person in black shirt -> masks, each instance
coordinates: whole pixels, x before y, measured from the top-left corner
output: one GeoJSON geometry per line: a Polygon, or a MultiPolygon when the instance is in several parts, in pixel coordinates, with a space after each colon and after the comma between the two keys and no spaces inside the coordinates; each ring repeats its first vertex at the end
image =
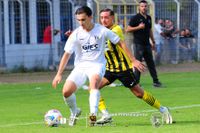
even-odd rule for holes
{"type": "MultiPolygon", "coordinates": [[[[144,58],[152,78],[153,78],[153,86],[156,87],[161,87],[162,85],[158,78],[152,53],[152,48],[154,51],[155,47],[155,41],[153,36],[152,27],[152,21],[150,16],[148,15],[147,14],[148,3],[144,0],[143,0],[139,2],[139,13],[132,17],[126,30],[126,32],[133,32],[135,48],[135,56],[137,60],[142,61],[143,57],[144,58]],[[152,42],[152,44],[151,45],[149,39],[150,38],[152,42]]],[[[139,82],[140,80],[140,73],[136,68],[135,73],[136,77],[139,82]]]]}

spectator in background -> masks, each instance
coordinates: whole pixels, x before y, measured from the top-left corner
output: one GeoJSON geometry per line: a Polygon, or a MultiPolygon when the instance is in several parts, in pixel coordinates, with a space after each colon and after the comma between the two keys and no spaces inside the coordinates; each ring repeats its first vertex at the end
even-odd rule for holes
{"type": "MultiPolygon", "coordinates": [[[[45,29],[43,35],[43,42],[44,44],[48,44],[51,45],[52,41],[52,35],[50,34],[52,34],[51,30],[52,32],[52,28],[49,24],[45,29]]],[[[53,35],[57,35],[60,31],[61,30],[54,29],[53,31],[53,35]]]]}
{"type": "Polygon", "coordinates": [[[185,35],[186,37],[194,39],[194,36],[192,34],[190,29],[186,28],[185,31],[185,35]]]}
{"type": "Polygon", "coordinates": [[[161,19],[156,19],[154,26],[154,31],[155,45],[156,49],[155,52],[156,50],[155,61],[156,64],[160,64],[160,60],[162,51],[162,46],[164,42],[163,43],[164,39],[163,41],[164,37],[163,39],[164,35],[163,28],[162,24],[163,26],[163,20],[161,19]]]}
{"type": "MultiPolygon", "coordinates": [[[[158,78],[157,73],[154,62],[152,52],[152,48],[154,51],[155,47],[155,42],[152,30],[152,23],[151,18],[147,13],[148,5],[147,1],[143,0],[139,2],[139,13],[132,17],[126,30],[126,32],[132,32],[134,36],[135,52],[135,56],[137,60],[142,61],[143,57],[144,58],[150,73],[153,80],[153,86],[156,87],[162,87],[162,85],[158,78]],[[151,42],[153,43],[150,43],[149,39],[151,39],[151,42]]],[[[135,74],[138,81],[139,83],[140,79],[140,72],[137,70],[135,70],[135,74]]]]}
{"type": "Polygon", "coordinates": [[[167,49],[164,50],[167,50],[169,53],[169,58],[171,59],[169,59],[172,64],[177,64],[177,61],[176,56],[177,58],[176,52],[177,48],[176,41],[175,41],[177,33],[179,32],[175,27],[172,21],[168,19],[165,20],[165,25],[164,29],[165,39],[166,45],[168,45],[167,49]]]}
{"type": "Polygon", "coordinates": [[[185,31],[185,35],[186,41],[188,48],[188,58],[187,59],[189,62],[194,60],[196,58],[197,52],[197,48],[195,47],[197,47],[196,43],[196,39],[195,38],[192,34],[190,29],[186,28],[185,31]]]}

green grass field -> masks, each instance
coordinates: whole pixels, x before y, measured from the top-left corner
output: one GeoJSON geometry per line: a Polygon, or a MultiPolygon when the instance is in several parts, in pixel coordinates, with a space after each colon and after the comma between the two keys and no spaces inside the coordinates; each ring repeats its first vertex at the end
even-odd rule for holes
{"type": "Polygon", "coordinates": [[[70,127],[67,125],[63,125],[59,127],[45,127],[43,119],[45,112],[51,109],[59,109],[65,118],[69,116],[69,111],[62,99],[61,90],[62,84],[60,84],[58,89],[54,90],[51,86],[51,83],[44,83],[4,84],[0,84],[0,133],[72,133],[114,133],[178,133],[199,133],[200,131],[200,72],[189,72],[187,73],[162,73],[159,75],[161,80],[166,86],[166,88],[158,89],[152,87],[150,76],[147,74],[142,76],[141,83],[144,88],[158,98],[162,104],[171,108],[171,112],[176,123],[169,125],[163,125],[158,128],[153,127],[150,122],[151,113],[153,113],[157,111],[151,107],[131,94],[129,90],[123,87],[107,87],[101,90],[101,94],[105,99],[110,113],[116,114],[121,113],[139,112],[145,115],[140,116],[113,116],[114,122],[110,125],[101,126],[95,127],[86,127],[86,119],[83,118],[89,113],[88,98],[88,92],[81,89],[76,93],[78,106],[82,109],[82,115],[76,126],[70,127]],[[154,112],[150,111],[154,110],[154,112]]]}

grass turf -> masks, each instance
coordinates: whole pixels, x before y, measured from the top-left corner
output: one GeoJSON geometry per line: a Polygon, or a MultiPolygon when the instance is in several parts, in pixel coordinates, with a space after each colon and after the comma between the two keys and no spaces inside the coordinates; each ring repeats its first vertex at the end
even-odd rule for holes
{"type": "Polygon", "coordinates": [[[111,125],[107,125],[100,127],[87,127],[85,118],[89,111],[88,98],[88,92],[81,89],[77,91],[77,104],[82,110],[82,119],[78,121],[76,126],[70,128],[68,125],[64,125],[57,127],[46,127],[44,124],[43,119],[45,112],[51,109],[59,109],[65,118],[69,116],[69,111],[63,101],[61,93],[62,84],[58,85],[58,89],[52,89],[51,83],[39,83],[9,84],[0,84],[0,133],[53,133],[55,132],[64,133],[68,132],[87,133],[93,132],[98,133],[106,132],[111,133],[136,133],[141,132],[150,133],[154,132],[157,133],[187,133],[189,132],[196,133],[200,132],[200,92],[199,88],[200,84],[199,80],[200,76],[200,72],[189,72],[187,73],[163,73],[159,75],[160,78],[166,87],[161,89],[153,88],[151,80],[148,74],[142,76],[141,83],[144,88],[155,96],[163,105],[171,107],[171,112],[176,123],[169,125],[163,125],[158,128],[153,127],[150,122],[150,117],[153,112],[144,112],[146,111],[154,109],[146,104],[146,103],[132,95],[129,90],[124,87],[106,87],[100,91],[105,100],[110,113],[117,115],[117,116],[113,116],[114,121],[111,125]],[[141,112],[142,116],[119,116],[120,111],[126,113],[135,112],[141,112]],[[197,105],[196,107],[192,107],[191,105],[197,105]]]}

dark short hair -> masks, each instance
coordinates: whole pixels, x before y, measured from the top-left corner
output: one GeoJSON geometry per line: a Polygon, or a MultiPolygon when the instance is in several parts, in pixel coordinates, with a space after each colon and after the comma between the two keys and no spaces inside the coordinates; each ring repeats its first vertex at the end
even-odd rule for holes
{"type": "Polygon", "coordinates": [[[138,3],[147,3],[145,4],[149,3],[145,0],[142,0],[138,3]]]}
{"type": "Polygon", "coordinates": [[[100,14],[103,12],[109,12],[111,16],[114,16],[114,11],[108,8],[104,8],[106,9],[102,9],[100,12],[100,14]]]}
{"type": "Polygon", "coordinates": [[[80,7],[76,10],[75,15],[81,14],[85,13],[87,16],[91,16],[92,14],[92,10],[87,6],[82,6],[80,7]]]}

